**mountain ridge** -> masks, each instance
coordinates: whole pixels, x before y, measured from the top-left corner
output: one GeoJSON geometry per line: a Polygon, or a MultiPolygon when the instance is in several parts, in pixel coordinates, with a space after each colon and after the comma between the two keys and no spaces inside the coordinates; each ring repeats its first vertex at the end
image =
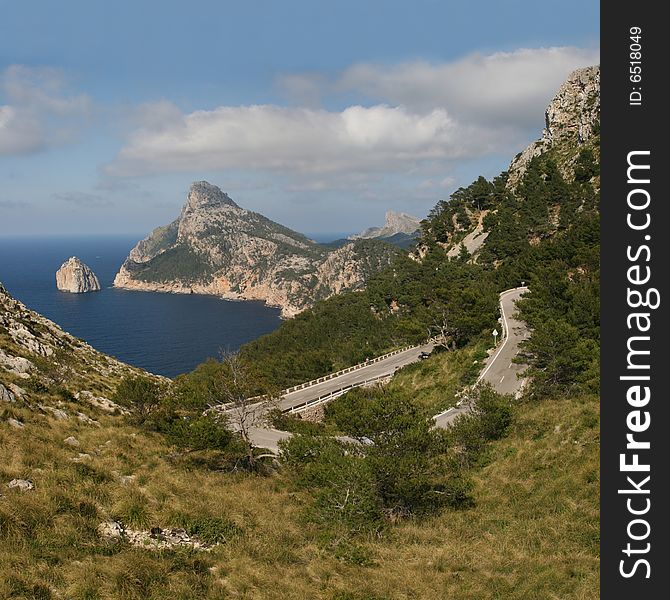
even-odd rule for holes
{"type": "Polygon", "coordinates": [[[127,289],[181,293],[215,294],[227,299],[244,300],[259,300],[281,308],[283,317],[294,316],[317,301],[342,291],[360,289],[371,274],[388,265],[397,250],[391,246],[372,240],[355,240],[335,249],[327,248],[288,228],[252,211],[242,208],[218,187],[202,180],[192,184],[179,217],[171,223],[155,229],[132,249],[115,277],[114,286],[127,289]]]}

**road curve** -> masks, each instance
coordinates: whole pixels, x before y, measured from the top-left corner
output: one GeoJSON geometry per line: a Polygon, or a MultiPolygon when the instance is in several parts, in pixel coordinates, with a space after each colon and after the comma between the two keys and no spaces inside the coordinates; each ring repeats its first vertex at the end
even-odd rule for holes
{"type": "MultiPolygon", "coordinates": [[[[393,374],[397,369],[417,361],[422,352],[430,353],[435,347],[435,343],[429,343],[419,347],[414,347],[361,367],[348,373],[344,373],[336,377],[284,395],[276,405],[283,411],[288,411],[309,401],[315,400],[324,396],[336,393],[344,388],[355,387],[371,380],[382,379],[393,374]]],[[[266,448],[274,453],[278,453],[278,441],[291,437],[291,433],[265,427],[254,426],[249,428],[249,434],[254,445],[261,448],[266,448]]],[[[232,408],[227,410],[231,415],[236,409],[232,408]]],[[[235,430],[235,418],[231,424],[235,430]]]]}
{"type": "Polygon", "coordinates": [[[434,344],[430,343],[420,347],[415,347],[362,367],[348,373],[344,373],[334,378],[311,386],[307,388],[289,393],[283,396],[279,403],[279,408],[285,411],[300,405],[307,401],[314,400],[327,394],[331,394],[349,386],[356,386],[370,380],[379,379],[392,375],[397,369],[417,361],[422,352],[430,353],[434,348],[434,344]]]}
{"type": "MultiPolygon", "coordinates": [[[[500,293],[501,318],[503,330],[503,338],[497,349],[487,360],[477,381],[488,381],[498,393],[515,394],[520,391],[523,381],[516,375],[524,370],[524,366],[512,363],[518,352],[520,342],[529,335],[524,323],[515,318],[515,303],[528,288],[522,287],[500,293]]],[[[380,379],[392,375],[398,369],[419,360],[421,352],[431,352],[434,348],[434,342],[422,346],[409,349],[376,362],[303,389],[286,394],[278,403],[278,407],[284,411],[300,406],[307,402],[338,391],[349,386],[356,386],[370,380],[380,379]]],[[[291,437],[290,433],[269,428],[253,427],[250,432],[255,445],[278,453],[278,441],[291,437]]],[[[464,404],[450,409],[433,417],[436,427],[446,427],[462,414],[469,408],[464,404]]]]}
{"type": "MultiPolygon", "coordinates": [[[[529,334],[525,323],[516,318],[515,302],[529,290],[526,286],[505,291],[500,294],[501,317],[503,332],[503,338],[495,351],[487,360],[476,382],[489,382],[497,392],[503,394],[519,394],[524,381],[519,376],[526,366],[512,362],[518,353],[520,342],[527,338],[529,334]]],[[[469,408],[465,403],[459,406],[451,408],[433,417],[436,427],[446,428],[460,415],[466,412],[469,408]]]]}

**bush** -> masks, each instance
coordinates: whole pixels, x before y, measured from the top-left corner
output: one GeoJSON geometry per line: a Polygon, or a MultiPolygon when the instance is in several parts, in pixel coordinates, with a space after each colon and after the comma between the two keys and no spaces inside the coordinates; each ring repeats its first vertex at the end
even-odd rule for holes
{"type": "Polygon", "coordinates": [[[209,416],[189,417],[191,416],[179,417],[175,416],[170,420],[165,422],[161,429],[171,443],[180,448],[193,451],[208,450],[214,450],[223,451],[229,448],[234,438],[233,433],[228,430],[223,423],[219,422],[215,417],[209,416]]]}
{"type": "Polygon", "coordinates": [[[335,401],[327,408],[328,418],[335,422],[339,429],[356,440],[353,444],[326,437],[295,436],[284,443],[282,457],[285,464],[292,468],[296,485],[315,490],[315,501],[312,515],[315,520],[345,527],[350,531],[378,527],[385,517],[392,520],[407,515],[430,512],[445,504],[463,505],[465,487],[444,471],[446,445],[443,433],[432,428],[429,420],[422,416],[410,400],[399,393],[378,389],[358,389],[335,401]]]}
{"type": "Polygon", "coordinates": [[[116,403],[130,411],[133,418],[140,423],[144,423],[160,406],[164,391],[163,386],[157,381],[146,376],[138,375],[134,376],[127,376],[121,381],[112,399],[116,403]]]}
{"type": "Polygon", "coordinates": [[[283,412],[279,409],[272,409],[268,415],[268,419],[274,428],[284,431],[306,435],[324,435],[326,432],[324,425],[320,423],[304,420],[299,417],[289,414],[283,412]]]}
{"type": "Polygon", "coordinates": [[[498,394],[489,384],[477,386],[469,400],[471,404],[471,410],[461,415],[454,423],[447,434],[452,446],[456,449],[461,466],[470,467],[477,463],[489,442],[503,437],[512,421],[513,411],[511,404],[512,397],[498,394]]]}

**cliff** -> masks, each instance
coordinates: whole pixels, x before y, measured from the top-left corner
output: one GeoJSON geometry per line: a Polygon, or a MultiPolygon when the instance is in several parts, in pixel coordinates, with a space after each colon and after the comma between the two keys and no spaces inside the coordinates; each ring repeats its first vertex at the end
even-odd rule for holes
{"type": "Polygon", "coordinates": [[[178,219],[166,226],[158,228],[133,248],[114,280],[114,286],[128,289],[182,293],[215,294],[227,299],[261,300],[281,308],[283,316],[290,317],[310,306],[316,301],[343,291],[362,288],[369,276],[389,264],[396,250],[385,244],[364,240],[351,242],[335,250],[329,249],[257,213],[242,208],[216,186],[200,181],[192,184],[185,204],[178,219]]]}
{"type": "Polygon", "coordinates": [[[56,273],[56,283],[59,290],[72,293],[83,293],[101,290],[99,280],[93,271],[77,257],[72,257],[65,261],[61,266],[56,273]]]}
{"type": "Polygon", "coordinates": [[[508,187],[513,189],[520,182],[532,159],[552,151],[560,171],[568,181],[574,179],[575,166],[580,150],[589,149],[599,158],[600,100],[600,66],[591,66],[574,71],[561,86],[545,111],[545,126],[539,139],[531,144],[514,158],[508,170],[508,187]]]}

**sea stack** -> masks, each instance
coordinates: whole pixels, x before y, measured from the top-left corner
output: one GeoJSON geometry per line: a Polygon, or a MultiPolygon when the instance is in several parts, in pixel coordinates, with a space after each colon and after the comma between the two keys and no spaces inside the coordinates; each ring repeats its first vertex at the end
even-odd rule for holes
{"type": "Polygon", "coordinates": [[[58,289],[65,292],[76,293],[83,293],[95,291],[100,291],[100,286],[99,281],[93,271],[77,257],[72,257],[65,261],[56,273],[56,281],[58,289]]]}

